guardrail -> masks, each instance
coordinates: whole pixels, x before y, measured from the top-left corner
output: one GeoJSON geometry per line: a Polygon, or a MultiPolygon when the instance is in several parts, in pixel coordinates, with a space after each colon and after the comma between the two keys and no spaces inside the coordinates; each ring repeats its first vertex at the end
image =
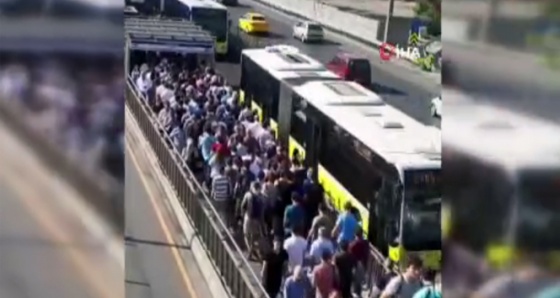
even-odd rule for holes
{"type": "Polygon", "coordinates": [[[49,167],[55,169],[57,173],[77,190],[98,213],[108,222],[112,225],[115,231],[121,235],[124,235],[124,185],[116,181],[107,174],[100,171],[95,173],[89,172],[84,169],[67,155],[52,142],[32,129],[24,120],[23,111],[16,106],[0,100],[0,119],[13,131],[17,134],[22,141],[34,150],[39,158],[49,167]]]}
{"type": "Polygon", "coordinates": [[[264,298],[268,297],[260,282],[260,278],[254,273],[240,248],[213,206],[209,197],[205,194],[204,190],[186,164],[181,158],[179,152],[172,146],[173,142],[155,119],[155,115],[147,105],[143,96],[137,93],[134,85],[129,78],[127,83],[125,100],[141,129],[154,151],[165,174],[173,186],[187,216],[194,226],[198,236],[203,244],[229,290],[231,295],[237,298],[264,298]]]}

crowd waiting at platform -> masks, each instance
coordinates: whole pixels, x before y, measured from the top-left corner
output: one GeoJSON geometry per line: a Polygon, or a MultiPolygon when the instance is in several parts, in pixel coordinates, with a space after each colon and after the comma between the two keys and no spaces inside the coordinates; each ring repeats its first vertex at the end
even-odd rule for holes
{"type": "Polygon", "coordinates": [[[95,173],[99,170],[107,171],[121,181],[124,177],[124,81],[122,69],[122,63],[119,59],[108,57],[101,58],[83,57],[67,55],[63,57],[52,54],[43,56],[5,55],[0,63],[0,100],[20,108],[21,117],[39,134],[45,136],[79,164],[95,173]]]}
{"type": "Polygon", "coordinates": [[[334,219],[324,200],[324,191],[315,179],[311,169],[306,168],[298,152],[289,152],[277,143],[274,130],[260,123],[258,115],[241,102],[233,88],[210,67],[204,65],[194,68],[174,59],[163,58],[152,64],[136,65],[131,71],[132,79],[157,118],[160,125],[166,132],[190,169],[204,184],[214,204],[221,212],[232,234],[242,233],[248,258],[262,263],[261,276],[263,286],[270,297],[298,298],[363,297],[367,291],[373,297],[401,297],[406,298],[441,297],[440,287],[435,282],[435,276],[425,276],[430,282],[424,285],[421,275],[422,262],[419,258],[410,257],[408,270],[399,276],[387,275],[384,286],[377,283],[371,287],[381,290],[365,290],[369,251],[369,242],[363,238],[359,218],[350,204],[345,205],[345,211],[334,219]]]}

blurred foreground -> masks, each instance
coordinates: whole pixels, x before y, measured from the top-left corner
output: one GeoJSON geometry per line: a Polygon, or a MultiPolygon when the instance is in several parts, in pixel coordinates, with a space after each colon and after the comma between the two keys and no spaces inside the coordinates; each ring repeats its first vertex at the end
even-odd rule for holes
{"type": "Polygon", "coordinates": [[[446,216],[443,220],[447,237],[444,243],[444,294],[450,297],[532,297],[536,298],[560,297],[560,234],[556,232],[560,226],[560,100],[560,69],[557,62],[560,55],[560,25],[558,21],[560,1],[502,1],[498,0],[472,1],[449,0],[443,3],[443,37],[444,47],[443,96],[445,103],[443,129],[446,216]]]}
{"type": "Polygon", "coordinates": [[[55,298],[92,297],[124,297],[124,256],[122,239],[113,233],[112,229],[86,204],[81,196],[73,190],[51,170],[45,168],[29,149],[22,144],[1,125],[0,136],[2,143],[0,150],[0,233],[0,297],[20,298],[27,297],[55,298]]]}
{"type": "Polygon", "coordinates": [[[47,298],[84,297],[124,297],[124,250],[122,235],[124,228],[124,173],[123,132],[122,3],[66,0],[43,1],[39,0],[0,1],[0,112],[1,118],[0,175],[0,298],[34,297],[47,298]]]}

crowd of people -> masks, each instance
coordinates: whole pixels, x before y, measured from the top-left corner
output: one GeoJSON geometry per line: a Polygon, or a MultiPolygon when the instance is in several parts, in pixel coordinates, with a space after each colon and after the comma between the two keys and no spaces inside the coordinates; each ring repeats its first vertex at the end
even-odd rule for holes
{"type": "MultiPolygon", "coordinates": [[[[248,259],[262,263],[260,274],[263,286],[271,298],[338,297],[344,298],[361,297],[370,292],[373,297],[441,297],[438,287],[434,287],[434,276],[430,286],[423,286],[419,273],[422,266],[420,259],[411,256],[409,269],[400,276],[393,276],[376,294],[366,287],[369,252],[369,243],[363,236],[360,220],[351,204],[346,204],[345,211],[336,219],[325,202],[323,189],[316,179],[312,170],[306,167],[299,152],[289,152],[277,142],[274,130],[261,122],[257,113],[241,102],[232,87],[210,67],[203,64],[194,67],[174,57],[134,66],[130,74],[143,97],[191,171],[200,178],[214,204],[221,213],[232,235],[242,234],[248,259]],[[417,296],[419,291],[427,291],[429,295],[417,296]]],[[[380,287],[377,283],[372,288],[380,287]]]]}
{"type": "Polygon", "coordinates": [[[33,55],[16,54],[3,56],[0,66],[0,100],[20,108],[21,115],[38,134],[44,135],[80,165],[96,173],[100,170],[105,171],[122,181],[124,177],[124,82],[121,60],[116,57],[87,57],[67,55],[33,55]]]}

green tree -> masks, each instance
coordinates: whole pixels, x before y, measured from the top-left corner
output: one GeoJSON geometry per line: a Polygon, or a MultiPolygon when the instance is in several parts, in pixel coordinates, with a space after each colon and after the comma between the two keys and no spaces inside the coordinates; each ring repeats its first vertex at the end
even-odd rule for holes
{"type": "Polygon", "coordinates": [[[429,35],[434,36],[441,36],[441,0],[418,0],[416,6],[414,10],[417,17],[429,20],[429,24],[427,29],[429,35]]]}

